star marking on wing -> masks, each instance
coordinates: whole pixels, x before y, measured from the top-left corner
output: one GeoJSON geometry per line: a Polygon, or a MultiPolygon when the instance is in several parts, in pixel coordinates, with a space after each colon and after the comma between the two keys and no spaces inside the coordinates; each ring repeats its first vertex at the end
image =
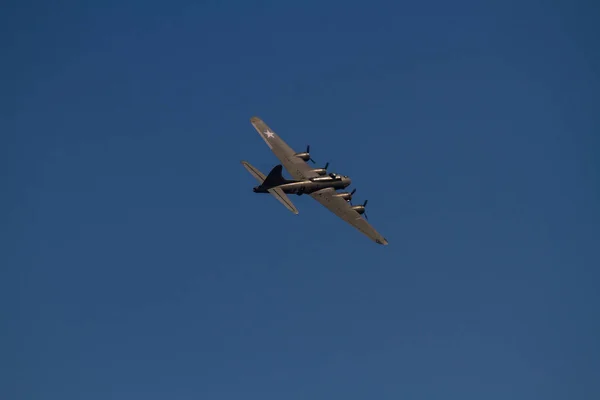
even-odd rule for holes
{"type": "Polygon", "coordinates": [[[267,138],[272,138],[274,135],[274,133],[269,130],[268,130],[264,132],[265,136],[269,137],[267,138]]]}

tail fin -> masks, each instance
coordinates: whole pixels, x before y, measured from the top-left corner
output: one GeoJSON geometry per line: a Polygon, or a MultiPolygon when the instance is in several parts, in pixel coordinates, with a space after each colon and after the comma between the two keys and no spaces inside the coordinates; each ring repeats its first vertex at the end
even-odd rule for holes
{"type": "Polygon", "coordinates": [[[282,175],[282,166],[281,164],[274,167],[270,172],[262,184],[266,188],[270,188],[278,186],[284,184],[288,182],[282,175]]]}
{"type": "Polygon", "coordinates": [[[242,160],[242,165],[258,180],[262,187],[267,189],[291,182],[285,179],[282,174],[282,165],[278,165],[273,168],[267,176],[266,176],[256,168],[247,162],[242,160]]]}

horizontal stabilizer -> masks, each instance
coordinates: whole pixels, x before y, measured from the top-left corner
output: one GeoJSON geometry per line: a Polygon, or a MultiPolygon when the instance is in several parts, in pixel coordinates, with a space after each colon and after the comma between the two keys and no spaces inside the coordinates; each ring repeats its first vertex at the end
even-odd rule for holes
{"type": "Polygon", "coordinates": [[[245,161],[241,161],[242,165],[257,179],[260,184],[262,184],[266,178],[264,174],[263,174],[257,169],[247,162],[245,161]]]}
{"type": "Polygon", "coordinates": [[[271,188],[273,189],[268,189],[269,194],[270,193],[279,201],[289,210],[295,214],[296,214],[300,213],[298,211],[287,195],[284,193],[282,189],[278,188],[271,188]]]}

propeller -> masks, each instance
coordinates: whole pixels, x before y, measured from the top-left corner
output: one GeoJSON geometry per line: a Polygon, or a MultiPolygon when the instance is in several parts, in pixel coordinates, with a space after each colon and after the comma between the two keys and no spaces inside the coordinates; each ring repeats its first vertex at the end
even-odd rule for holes
{"type": "Polygon", "coordinates": [[[311,161],[314,165],[315,163],[315,161],[311,158],[313,157],[310,157],[310,145],[307,145],[306,153],[308,153],[310,158],[308,159],[311,161]]]}
{"type": "MultiPolygon", "coordinates": [[[[362,205],[362,206],[364,209],[362,215],[364,215],[365,219],[369,220],[368,219],[368,217],[366,213],[366,206],[368,202],[366,199],[362,205]]],[[[355,188],[351,191],[350,195],[349,200],[350,205],[353,206],[352,201],[353,196],[357,189],[355,188]]]]}
{"type": "Polygon", "coordinates": [[[355,187],[351,192],[348,200],[351,206],[353,206],[352,201],[353,196],[357,189],[355,187]]]}

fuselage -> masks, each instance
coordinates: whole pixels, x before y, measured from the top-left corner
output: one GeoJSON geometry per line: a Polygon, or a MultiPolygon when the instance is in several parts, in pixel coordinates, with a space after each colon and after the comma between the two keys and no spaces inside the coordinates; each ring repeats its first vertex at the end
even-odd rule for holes
{"type": "Polygon", "coordinates": [[[312,193],[319,190],[331,187],[335,189],[343,189],[351,184],[351,180],[348,176],[334,175],[326,175],[304,180],[292,181],[287,181],[279,185],[268,187],[261,185],[253,188],[254,192],[259,193],[268,193],[268,189],[275,187],[279,188],[287,194],[295,194],[299,195],[312,193]]]}

